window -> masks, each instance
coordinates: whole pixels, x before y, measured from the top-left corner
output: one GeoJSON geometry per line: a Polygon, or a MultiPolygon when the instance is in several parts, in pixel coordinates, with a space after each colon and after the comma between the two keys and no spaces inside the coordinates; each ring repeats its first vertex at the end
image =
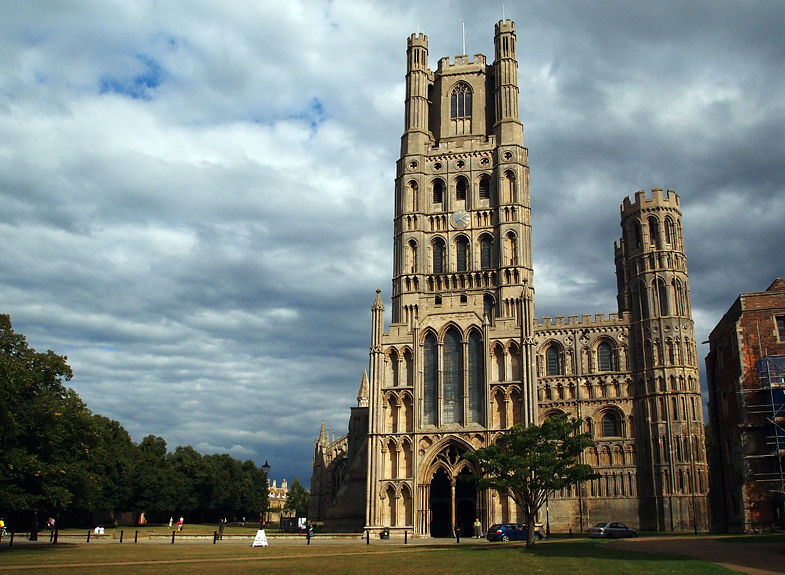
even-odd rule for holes
{"type": "Polygon", "coordinates": [[[451,95],[451,119],[466,118],[471,117],[472,105],[472,96],[471,91],[468,85],[462,83],[455,87],[451,95]]]}
{"type": "Polygon", "coordinates": [[[445,253],[444,244],[442,240],[436,240],[433,244],[432,250],[433,256],[433,274],[439,274],[444,273],[444,257],[445,253]]]}
{"type": "Polygon", "coordinates": [[[456,329],[452,328],[445,335],[443,349],[443,390],[442,423],[461,423],[462,419],[463,363],[463,347],[460,335],[456,329]]]}
{"type": "Polygon", "coordinates": [[[557,347],[553,344],[546,352],[546,376],[561,375],[561,361],[559,351],[557,347]]]}
{"type": "Polygon", "coordinates": [[[604,342],[599,345],[597,349],[598,365],[598,371],[613,371],[612,363],[611,346],[606,342],[604,342]]]}
{"type": "Polygon", "coordinates": [[[456,242],[456,271],[461,272],[467,271],[468,267],[468,249],[469,243],[467,238],[461,235],[456,242]]]}
{"type": "Polygon", "coordinates": [[[488,320],[492,325],[495,315],[495,302],[493,298],[490,294],[486,294],[483,299],[484,309],[484,315],[487,315],[488,320]]]}
{"type": "Polygon", "coordinates": [[[618,421],[615,415],[611,414],[607,414],[602,417],[602,437],[619,437],[618,421]]]}
{"type": "Polygon", "coordinates": [[[777,316],[776,319],[778,334],[780,341],[785,341],[785,316],[777,316]]]}
{"type": "Polygon", "coordinates": [[[665,243],[669,245],[673,244],[674,232],[674,225],[672,219],[666,217],[664,221],[665,237],[665,243]]]}
{"type": "Polygon", "coordinates": [[[479,182],[479,199],[490,199],[490,179],[486,176],[482,176],[479,182]]]}
{"type": "Polygon", "coordinates": [[[466,201],[466,179],[461,178],[456,181],[456,201],[466,201]]]}
{"type": "Polygon", "coordinates": [[[441,180],[438,179],[433,182],[433,204],[441,204],[443,201],[443,193],[444,185],[441,180]]]}
{"type": "Polygon", "coordinates": [[[480,257],[481,269],[490,269],[492,266],[492,239],[488,236],[483,236],[480,240],[480,257]]]}
{"type": "Polygon", "coordinates": [[[474,422],[481,422],[482,416],[482,407],[484,400],[483,394],[484,384],[483,347],[481,336],[478,331],[472,331],[469,337],[468,344],[468,385],[469,421],[474,422]]]}
{"type": "Polygon", "coordinates": [[[659,227],[657,218],[652,217],[648,219],[649,233],[649,240],[651,245],[655,245],[659,243],[659,227]]]}
{"type": "Polygon", "coordinates": [[[423,412],[424,422],[427,424],[436,424],[437,388],[438,382],[438,349],[435,336],[430,332],[425,338],[424,347],[424,362],[423,379],[424,391],[423,412]]]}

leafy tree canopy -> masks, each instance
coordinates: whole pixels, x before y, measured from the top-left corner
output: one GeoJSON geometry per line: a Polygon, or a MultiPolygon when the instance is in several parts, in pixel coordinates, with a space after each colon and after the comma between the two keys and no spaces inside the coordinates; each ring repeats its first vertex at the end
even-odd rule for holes
{"type": "Polygon", "coordinates": [[[527,547],[534,546],[535,517],[548,496],[561,489],[597,477],[589,465],[579,463],[579,456],[586,448],[596,445],[589,433],[580,433],[581,420],[570,421],[567,415],[558,415],[547,419],[540,427],[534,424],[524,427],[519,424],[500,434],[495,443],[473,452],[466,453],[464,457],[479,466],[481,476],[474,479],[479,489],[494,489],[501,493],[506,493],[521,507],[527,520],[528,530],[527,547]]]}
{"type": "Polygon", "coordinates": [[[307,517],[310,494],[309,493],[300,482],[298,477],[295,477],[287,493],[284,509],[292,511],[295,511],[296,517],[307,517]]]}

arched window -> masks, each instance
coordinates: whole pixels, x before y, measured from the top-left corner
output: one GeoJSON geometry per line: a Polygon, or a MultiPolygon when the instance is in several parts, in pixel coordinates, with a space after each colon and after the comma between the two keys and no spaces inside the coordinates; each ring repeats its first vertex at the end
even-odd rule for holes
{"type": "Polygon", "coordinates": [[[601,425],[602,427],[602,437],[617,437],[620,435],[619,430],[618,421],[615,415],[610,413],[603,416],[601,425]]]}
{"type": "Polygon", "coordinates": [[[453,133],[457,135],[462,134],[471,134],[472,94],[470,87],[464,83],[459,83],[453,90],[451,94],[451,103],[450,114],[453,133]]]}
{"type": "Polygon", "coordinates": [[[468,386],[469,420],[471,422],[482,423],[482,406],[484,402],[484,377],[483,348],[481,336],[478,331],[472,331],[469,337],[468,344],[468,386]]]}
{"type": "Polygon", "coordinates": [[[667,285],[662,279],[656,281],[653,292],[656,298],[655,307],[655,313],[659,315],[670,315],[669,306],[669,301],[667,285]]]}
{"type": "Polygon", "coordinates": [[[413,274],[417,272],[417,244],[415,240],[410,240],[408,243],[407,254],[406,269],[406,273],[413,274]]]}
{"type": "Polygon", "coordinates": [[[451,96],[451,113],[450,117],[453,119],[471,117],[472,107],[472,96],[471,91],[468,85],[460,82],[453,90],[451,96]]]}
{"type": "Polygon", "coordinates": [[[492,266],[492,240],[489,236],[485,235],[480,239],[480,259],[481,269],[490,269],[492,266]]]}
{"type": "Polygon", "coordinates": [[[442,204],[443,200],[444,183],[441,179],[436,179],[433,183],[433,204],[442,204]]]}
{"type": "Polygon", "coordinates": [[[460,334],[456,329],[450,328],[445,335],[443,347],[443,380],[442,423],[460,423],[462,419],[463,373],[463,347],[460,334]]]}
{"type": "Polygon", "coordinates": [[[597,349],[598,371],[613,371],[612,360],[612,353],[611,346],[606,342],[601,342],[597,349]]]}
{"type": "Polygon", "coordinates": [[[504,173],[502,180],[502,201],[505,203],[513,203],[515,199],[515,176],[513,172],[509,171],[504,173]]]}
{"type": "Polygon", "coordinates": [[[412,180],[407,185],[404,190],[405,195],[404,202],[404,207],[403,205],[405,211],[416,211],[417,201],[417,194],[418,186],[416,181],[412,180]]]}
{"type": "Polygon", "coordinates": [[[642,236],[640,224],[636,220],[633,224],[635,239],[635,248],[642,248],[642,236]]]}
{"type": "Polygon", "coordinates": [[[559,350],[554,344],[546,350],[546,375],[549,376],[562,374],[561,360],[559,350]]]}
{"type": "Polygon", "coordinates": [[[659,226],[657,218],[653,217],[648,218],[649,236],[649,240],[651,245],[657,245],[659,242],[659,226]]]}
{"type": "Polygon", "coordinates": [[[490,178],[484,175],[480,178],[479,183],[479,199],[490,199],[490,178]]]}
{"type": "Polygon", "coordinates": [[[518,245],[516,234],[510,230],[505,237],[505,252],[504,257],[505,261],[504,264],[512,266],[517,265],[518,259],[517,255],[518,245]]]}
{"type": "Polygon", "coordinates": [[[468,256],[469,240],[464,236],[460,236],[456,241],[456,271],[460,272],[464,272],[468,270],[468,256]]]}
{"type": "Polygon", "coordinates": [[[466,193],[467,187],[465,178],[459,178],[456,182],[456,201],[466,201],[466,193]]]}
{"type": "Polygon", "coordinates": [[[484,313],[492,324],[495,317],[495,302],[493,296],[489,294],[486,294],[483,299],[483,303],[484,313]]]}
{"type": "Polygon", "coordinates": [[[433,242],[432,249],[433,259],[432,266],[433,270],[432,273],[437,274],[445,273],[444,266],[445,246],[443,240],[438,239],[433,242]]]}
{"type": "Polygon", "coordinates": [[[425,338],[424,347],[423,393],[424,397],[423,406],[423,416],[425,424],[436,424],[437,387],[438,385],[438,349],[435,336],[430,332],[425,338]]]}
{"type": "Polygon", "coordinates": [[[672,220],[670,217],[666,217],[664,221],[665,241],[666,244],[671,245],[673,244],[674,234],[674,225],[672,220]]]}

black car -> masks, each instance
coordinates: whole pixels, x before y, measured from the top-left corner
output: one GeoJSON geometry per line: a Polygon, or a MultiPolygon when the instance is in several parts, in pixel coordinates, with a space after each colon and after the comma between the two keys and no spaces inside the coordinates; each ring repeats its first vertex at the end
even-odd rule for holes
{"type": "MultiPolygon", "coordinates": [[[[508,524],[494,524],[488,531],[486,537],[488,541],[504,541],[527,540],[528,536],[528,530],[526,525],[520,524],[506,523],[508,524]]],[[[535,531],[535,539],[540,540],[544,538],[539,531],[535,531]]]]}

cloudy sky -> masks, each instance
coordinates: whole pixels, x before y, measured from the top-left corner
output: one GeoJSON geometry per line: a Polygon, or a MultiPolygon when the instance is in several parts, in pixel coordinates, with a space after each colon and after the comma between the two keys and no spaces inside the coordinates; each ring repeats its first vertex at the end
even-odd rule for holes
{"type": "Polygon", "coordinates": [[[775,277],[785,275],[785,6],[780,2],[665,1],[649,2],[524,2],[312,0],[210,2],[9,0],[0,5],[0,309],[37,350],[66,354],[75,373],[71,384],[94,412],[119,420],[138,442],[147,434],[161,435],[170,446],[191,444],[204,453],[223,452],[272,464],[271,477],[309,480],[313,441],[323,418],[328,427],[344,434],[368,353],[371,305],[378,287],[389,303],[391,264],[394,167],[402,133],[406,38],[418,30],[429,36],[431,69],[441,57],[461,54],[461,21],[466,20],[466,52],[493,55],[493,25],[505,15],[517,24],[521,115],[530,156],[537,316],[615,312],[613,241],[619,237],[619,203],[638,189],[671,188],[681,195],[694,317],[702,340],[740,292],[764,290],[775,277]]]}

